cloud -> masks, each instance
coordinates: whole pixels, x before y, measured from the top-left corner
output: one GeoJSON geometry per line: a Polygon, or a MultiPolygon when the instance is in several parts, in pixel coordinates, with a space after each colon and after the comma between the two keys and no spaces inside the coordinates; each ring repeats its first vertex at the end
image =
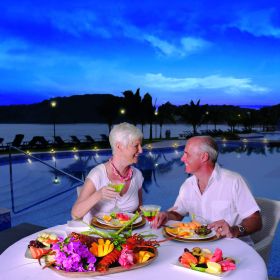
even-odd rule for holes
{"type": "Polygon", "coordinates": [[[147,34],[143,36],[146,41],[147,41],[155,48],[157,49],[163,54],[167,56],[179,56],[184,57],[191,54],[198,52],[204,49],[210,47],[211,43],[206,41],[206,40],[200,38],[190,37],[182,37],[177,45],[176,44],[172,44],[165,40],[163,40],[153,35],[147,34]]]}
{"type": "Polygon", "coordinates": [[[265,10],[260,10],[252,12],[242,13],[237,21],[231,24],[232,25],[229,26],[238,28],[239,30],[243,32],[247,32],[257,37],[265,36],[268,37],[280,38],[280,27],[275,26],[273,22],[273,17],[275,13],[275,9],[267,9],[265,10]]]}
{"type": "Polygon", "coordinates": [[[252,83],[251,79],[245,78],[224,77],[217,75],[213,75],[200,78],[189,78],[191,77],[180,78],[164,77],[161,73],[155,74],[149,73],[144,76],[144,84],[148,87],[165,91],[175,91],[179,92],[192,90],[199,89],[210,89],[208,90],[217,89],[222,90],[230,95],[236,95],[240,94],[245,91],[249,91],[259,93],[263,93],[269,91],[269,89],[264,87],[259,86],[252,83]]]}
{"type": "Polygon", "coordinates": [[[167,56],[175,54],[183,55],[183,53],[175,46],[169,43],[168,42],[149,34],[145,34],[143,37],[146,41],[150,43],[153,47],[161,51],[161,53],[167,55],[167,56]]]}
{"type": "Polygon", "coordinates": [[[201,38],[189,37],[185,37],[181,39],[181,43],[185,52],[186,53],[188,54],[196,52],[202,50],[211,46],[211,44],[210,42],[205,40],[201,38]]]}
{"type": "Polygon", "coordinates": [[[26,53],[30,48],[30,46],[25,42],[21,40],[17,39],[8,39],[0,41],[0,67],[3,68],[8,69],[12,69],[15,67],[14,63],[23,63],[25,62],[27,58],[26,53]]]}
{"type": "Polygon", "coordinates": [[[167,56],[185,57],[186,56],[197,52],[209,47],[211,43],[201,38],[191,37],[187,36],[169,39],[163,38],[159,35],[156,35],[157,31],[153,30],[146,31],[144,27],[140,28],[124,19],[123,16],[117,15],[109,20],[105,16],[101,18],[100,15],[96,15],[94,12],[85,10],[77,10],[79,11],[69,13],[63,12],[54,12],[50,14],[50,19],[54,27],[60,30],[68,33],[76,37],[79,37],[84,34],[110,39],[120,37],[132,39],[139,42],[148,42],[156,51],[162,55],[167,56]]]}
{"type": "Polygon", "coordinates": [[[76,37],[80,37],[82,34],[86,34],[97,35],[103,38],[111,38],[111,33],[107,27],[102,25],[99,21],[98,17],[92,11],[82,10],[78,10],[70,13],[69,12],[59,11],[50,13],[49,17],[52,24],[54,26],[61,31],[66,32],[76,37]]]}

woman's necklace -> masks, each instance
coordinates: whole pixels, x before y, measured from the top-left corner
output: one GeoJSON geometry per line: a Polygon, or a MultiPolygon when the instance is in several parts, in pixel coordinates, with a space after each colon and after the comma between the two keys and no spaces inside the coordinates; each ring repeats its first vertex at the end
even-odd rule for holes
{"type": "Polygon", "coordinates": [[[117,169],[113,163],[113,161],[111,157],[109,160],[109,164],[111,165],[113,172],[116,177],[118,177],[118,179],[125,182],[125,181],[129,181],[132,177],[133,173],[133,171],[132,167],[129,167],[128,171],[126,176],[121,175],[119,171],[117,169]]]}

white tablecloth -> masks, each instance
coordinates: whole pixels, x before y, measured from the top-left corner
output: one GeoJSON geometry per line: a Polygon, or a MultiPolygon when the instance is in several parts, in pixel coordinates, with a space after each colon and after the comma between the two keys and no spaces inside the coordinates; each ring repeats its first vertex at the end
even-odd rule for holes
{"type": "MultiPolygon", "coordinates": [[[[186,243],[171,241],[164,242],[158,249],[159,254],[156,260],[149,265],[139,269],[113,274],[95,277],[93,278],[102,280],[111,279],[118,279],[122,280],[127,279],[139,280],[150,279],[168,279],[172,280],[191,279],[218,279],[218,277],[184,268],[179,267],[174,265],[186,247],[190,249],[196,246],[213,250],[216,248],[222,249],[223,255],[232,257],[238,261],[237,269],[227,274],[226,279],[234,279],[238,280],[243,279],[247,279],[262,280],[267,279],[267,270],[264,261],[254,249],[239,239],[231,239],[225,238],[211,242],[204,242],[186,243]]],[[[27,246],[30,240],[36,238],[39,234],[34,234],[20,240],[11,246],[0,255],[0,280],[8,280],[12,279],[19,280],[50,280],[63,279],[63,277],[54,272],[49,269],[42,269],[37,260],[28,259],[24,257],[27,246]]],[[[76,230],[65,225],[60,225],[44,231],[58,230],[62,230],[68,233],[76,230]]],[[[155,233],[160,237],[157,239],[163,239],[160,229],[152,232],[155,233]]],[[[150,228],[146,227],[138,230],[140,232],[150,228]]],[[[84,279],[93,279],[89,277],[84,279]]]]}

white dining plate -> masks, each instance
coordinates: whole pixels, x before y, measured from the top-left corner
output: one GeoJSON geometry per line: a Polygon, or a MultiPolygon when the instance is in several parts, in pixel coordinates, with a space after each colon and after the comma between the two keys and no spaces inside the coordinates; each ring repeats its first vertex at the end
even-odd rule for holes
{"type": "Polygon", "coordinates": [[[90,229],[91,228],[82,221],[80,220],[72,220],[67,222],[67,228],[69,228],[75,231],[86,231],[90,229]]]}
{"type": "MultiPolygon", "coordinates": [[[[116,218],[117,219],[113,219],[113,218],[109,221],[104,220],[103,216],[104,218],[105,214],[106,216],[110,216],[111,213],[101,213],[97,215],[96,216],[96,220],[100,223],[106,225],[108,225],[114,227],[118,227],[122,226],[125,222],[120,222],[120,220],[116,218]]],[[[133,223],[134,224],[136,224],[142,221],[142,219],[140,215],[133,223]]],[[[133,213],[121,212],[122,213],[129,216],[130,220],[134,215],[133,213]]]]}
{"type": "Polygon", "coordinates": [[[186,237],[178,235],[179,234],[173,233],[171,232],[173,231],[169,231],[167,226],[167,228],[165,228],[165,232],[166,231],[168,235],[176,237],[181,239],[192,240],[202,240],[211,238],[215,236],[216,234],[217,233],[213,230],[208,234],[204,236],[199,235],[193,232],[193,235],[191,236],[186,236],[186,237]]]}
{"type": "Polygon", "coordinates": [[[213,278],[220,279],[226,277],[232,271],[223,272],[220,274],[212,274],[205,272],[203,272],[195,270],[185,267],[178,261],[172,264],[177,268],[186,272],[186,273],[195,274],[198,276],[204,276],[208,278],[213,278]]]}

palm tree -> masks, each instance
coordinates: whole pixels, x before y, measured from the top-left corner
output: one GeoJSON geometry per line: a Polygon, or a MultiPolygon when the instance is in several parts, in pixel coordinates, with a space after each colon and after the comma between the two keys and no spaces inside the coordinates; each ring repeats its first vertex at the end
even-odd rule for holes
{"type": "Polygon", "coordinates": [[[162,104],[162,105],[158,107],[158,113],[157,118],[159,123],[160,129],[160,139],[162,139],[162,128],[163,124],[167,121],[169,121],[173,123],[175,123],[175,120],[173,115],[174,107],[171,103],[167,102],[168,103],[162,104]]]}
{"type": "Polygon", "coordinates": [[[182,111],[181,109],[181,114],[185,121],[191,124],[193,128],[193,133],[194,135],[197,134],[197,126],[199,126],[202,122],[204,113],[205,113],[207,106],[208,105],[204,105],[200,106],[200,99],[196,104],[192,101],[194,100],[191,100],[190,105],[183,106],[182,111]]]}
{"type": "Polygon", "coordinates": [[[98,108],[98,112],[103,116],[108,126],[108,133],[110,133],[112,126],[114,122],[118,117],[120,113],[120,110],[122,98],[113,96],[114,95],[108,95],[100,105],[98,108]]]}
{"type": "Polygon", "coordinates": [[[152,138],[152,126],[154,118],[155,106],[152,105],[152,98],[150,94],[148,93],[146,93],[143,98],[141,102],[141,106],[142,118],[145,122],[145,123],[149,123],[150,127],[149,139],[151,140],[152,138]]]}
{"type": "Polygon", "coordinates": [[[139,121],[139,112],[141,108],[141,103],[140,88],[138,88],[135,93],[135,94],[131,91],[133,90],[127,90],[123,92],[124,98],[123,100],[125,109],[126,109],[126,117],[136,126],[139,121]]]}
{"type": "Polygon", "coordinates": [[[235,128],[239,121],[239,114],[234,113],[230,113],[230,115],[229,113],[226,119],[226,121],[229,126],[231,130],[231,132],[234,132],[235,128]]]}

